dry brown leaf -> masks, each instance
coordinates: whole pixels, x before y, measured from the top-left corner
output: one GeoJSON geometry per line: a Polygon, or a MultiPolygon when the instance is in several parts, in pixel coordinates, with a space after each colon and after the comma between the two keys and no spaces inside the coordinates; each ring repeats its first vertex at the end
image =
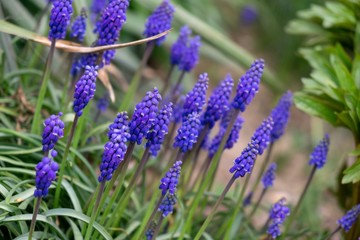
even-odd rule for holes
{"type": "Polygon", "coordinates": [[[109,65],[107,65],[104,69],[116,79],[119,84],[121,89],[125,92],[127,91],[129,87],[128,83],[125,79],[122,73],[115,65],[111,64],[109,65]]]}
{"type": "Polygon", "coordinates": [[[115,101],[115,96],[114,91],[110,82],[109,77],[107,73],[104,68],[103,68],[98,71],[98,77],[108,91],[110,99],[114,104],[115,101]]]}

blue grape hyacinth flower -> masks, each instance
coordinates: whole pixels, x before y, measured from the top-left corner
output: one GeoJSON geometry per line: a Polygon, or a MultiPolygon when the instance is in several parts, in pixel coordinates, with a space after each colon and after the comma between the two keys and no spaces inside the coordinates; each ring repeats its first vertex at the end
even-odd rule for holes
{"type": "Polygon", "coordinates": [[[273,118],[274,124],[271,134],[271,141],[273,142],[279,139],[283,134],[287,125],[290,114],[290,110],[293,100],[293,96],[291,92],[292,91],[287,91],[281,98],[279,101],[277,105],[272,111],[270,115],[273,118]]]}
{"type": "Polygon", "coordinates": [[[99,182],[111,180],[113,173],[118,167],[121,162],[124,158],[127,148],[126,142],[127,142],[130,136],[129,132],[128,121],[128,117],[126,112],[120,112],[114,120],[114,121],[109,127],[108,135],[109,141],[105,144],[104,148],[104,152],[102,157],[102,161],[100,165],[100,170],[101,172],[98,178],[99,182]]]}
{"type": "Polygon", "coordinates": [[[214,90],[208,101],[207,107],[205,112],[202,118],[202,122],[203,126],[208,124],[211,129],[214,126],[216,121],[217,121],[221,118],[228,112],[229,108],[229,101],[232,90],[234,83],[232,78],[230,74],[227,74],[224,80],[220,82],[220,83],[214,90]]]}
{"type": "Polygon", "coordinates": [[[235,97],[232,103],[233,108],[234,108],[241,111],[241,112],[245,111],[246,107],[252,100],[259,89],[260,81],[264,71],[264,60],[260,59],[258,59],[253,62],[251,66],[246,72],[240,79],[237,88],[235,97]]]}
{"type": "Polygon", "coordinates": [[[262,182],[265,189],[269,188],[269,187],[273,186],[273,183],[275,179],[275,172],[277,167],[276,163],[271,163],[266,172],[264,174],[262,178],[262,182]]]}
{"type": "Polygon", "coordinates": [[[42,158],[41,162],[38,163],[35,168],[36,172],[36,179],[35,184],[36,188],[34,192],[34,196],[37,197],[46,197],[48,193],[48,190],[51,184],[56,178],[56,174],[59,168],[59,166],[52,158],[54,158],[57,156],[57,152],[53,149],[51,152],[51,158],[45,157],[42,158]]]}
{"type": "Polygon", "coordinates": [[[42,142],[43,148],[41,149],[45,152],[47,152],[53,149],[59,138],[62,138],[64,135],[64,126],[65,126],[63,122],[60,118],[62,116],[62,112],[59,112],[58,115],[52,115],[44,121],[43,126],[44,124],[44,128],[42,136],[42,142]]]}
{"type": "Polygon", "coordinates": [[[262,154],[269,144],[270,142],[270,138],[272,129],[274,125],[274,122],[271,116],[269,117],[263,121],[259,128],[257,129],[252,137],[252,142],[253,140],[256,144],[258,149],[259,155],[263,155],[262,154]]]}
{"type": "Polygon", "coordinates": [[[285,221],[286,217],[290,215],[290,210],[288,206],[286,206],[286,202],[285,198],[281,198],[278,202],[274,204],[270,210],[269,215],[269,219],[271,222],[268,228],[267,233],[274,239],[276,239],[281,234],[280,227],[283,223],[285,221]]]}
{"type": "Polygon", "coordinates": [[[192,113],[199,113],[201,112],[206,101],[206,92],[208,88],[208,86],[209,78],[207,73],[203,73],[202,75],[201,73],[197,82],[193,88],[186,96],[186,98],[183,107],[183,117],[185,117],[192,113]]]}
{"type": "Polygon", "coordinates": [[[244,198],[243,203],[243,207],[245,207],[251,204],[252,199],[253,195],[253,192],[251,192],[244,198]]]}
{"type": "Polygon", "coordinates": [[[191,34],[191,32],[190,28],[186,25],[184,25],[180,30],[178,38],[174,43],[171,48],[170,57],[170,61],[172,65],[178,65],[180,62],[185,51],[187,47],[188,41],[191,34]]]}
{"type": "Polygon", "coordinates": [[[152,92],[151,91],[147,92],[145,97],[136,105],[134,113],[132,118],[129,124],[130,130],[130,142],[135,142],[140,145],[142,143],[142,139],[145,137],[152,126],[156,118],[156,115],[158,111],[158,105],[161,100],[161,96],[159,93],[157,88],[154,88],[152,92]]]}
{"type": "Polygon", "coordinates": [[[97,71],[97,67],[90,66],[86,66],[84,74],[82,76],[77,82],[75,86],[74,97],[73,109],[77,116],[79,117],[83,114],[83,110],[94,96],[94,94],[96,90],[96,85],[97,71]]]}
{"type": "Polygon", "coordinates": [[[168,192],[173,195],[176,193],[178,182],[180,176],[181,170],[182,161],[176,161],[173,165],[165,175],[160,181],[159,189],[163,190],[162,191],[162,195],[165,196],[167,192],[168,192]]]}
{"type": "Polygon", "coordinates": [[[183,121],[182,126],[178,129],[174,144],[172,145],[175,147],[179,147],[180,151],[184,153],[191,150],[196,142],[198,137],[201,126],[201,123],[199,119],[199,115],[196,112],[189,114],[187,118],[183,121]]]}
{"type": "Polygon", "coordinates": [[[72,4],[72,0],[54,0],[53,2],[52,0],[53,7],[50,14],[49,28],[50,26],[49,36],[48,36],[50,40],[55,39],[64,39],[66,35],[66,31],[68,26],[70,23],[71,15],[73,12],[72,4]]]}
{"type": "Polygon", "coordinates": [[[158,211],[162,212],[162,216],[165,217],[166,217],[173,212],[174,206],[176,204],[177,200],[177,198],[175,194],[167,194],[163,200],[162,200],[161,204],[158,209],[158,211]]]}
{"type": "Polygon", "coordinates": [[[318,169],[322,168],[325,164],[326,163],[329,146],[330,142],[329,135],[327,134],[326,133],[324,137],[320,142],[314,149],[310,156],[309,165],[314,165],[318,169]]]}
{"type": "Polygon", "coordinates": [[[349,231],[358,218],[360,214],[360,204],[358,204],[351,209],[340,219],[337,222],[340,226],[342,228],[347,232],[349,231]]]}
{"type": "Polygon", "coordinates": [[[71,28],[71,32],[70,36],[73,38],[76,38],[79,42],[83,42],[86,31],[86,22],[87,14],[86,16],[86,11],[84,8],[81,10],[81,14],[76,18],[72,24],[71,28]]]}
{"type": "MultiPolygon", "coordinates": [[[[167,30],[171,29],[173,17],[175,10],[174,6],[171,4],[169,0],[164,0],[154,11],[148,18],[145,27],[144,33],[143,33],[145,37],[151,37],[161,33],[167,30]]],[[[164,41],[166,36],[154,40],[158,46],[159,45],[164,41]]]]}
{"type": "Polygon", "coordinates": [[[91,14],[91,19],[93,23],[94,23],[98,15],[102,12],[106,5],[108,1],[109,0],[92,0],[92,3],[90,8],[91,14]]]}
{"type": "Polygon", "coordinates": [[[184,51],[182,56],[178,65],[179,70],[186,72],[190,72],[197,64],[200,58],[199,53],[201,45],[201,40],[200,36],[196,36],[190,40],[189,45],[184,51]]]}
{"type": "Polygon", "coordinates": [[[149,132],[148,133],[146,137],[147,140],[146,147],[150,149],[150,152],[152,156],[156,156],[158,152],[161,148],[161,146],[165,139],[165,136],[168,132],[168,127],[172,113],[172,108],[173,104],[170,102],[169,104],[165,105],[161,108],[154,121],[153,126],[149,132]]]}

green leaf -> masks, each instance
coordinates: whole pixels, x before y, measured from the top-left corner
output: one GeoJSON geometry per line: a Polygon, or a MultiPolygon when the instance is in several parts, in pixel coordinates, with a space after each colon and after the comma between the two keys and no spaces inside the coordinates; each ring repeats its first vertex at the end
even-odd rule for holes
{"type": "Polygon", "coordinates": [[[351,183],[355,183],[359,181],[360,181],[360,160],[359,160],[350,167],[345,170],[344,173],[344,177],[342,179],[342,183],[344,184],[351,183]]]}
{"type": "Polygon", "coordinates": [[[352,76],[354,80],[355,84],[358,90],[359,88],[360,90],[360,53],[357,53],[354,58],[353,62],[352,71],[352,76]]]}
{"type": "Polygon", "coordinates": [[[319,99],[315,97],[307,95],[303,93],[296,93],[294,97],[294,102],[297,107],[302,110],[312,115],[317,116],[329,122],[334,125],[338,124],[337,123],[337,117],[334,111],[319,99]]]}
{"type": "Polygon", "coordinates": [[[330,61],[332,66],[335,71],[337,78],[341,88],[348,90],[352,90],[355,86],[352,76],[346,67],[337,55],[331,55],[330,57],[330,61]]]}

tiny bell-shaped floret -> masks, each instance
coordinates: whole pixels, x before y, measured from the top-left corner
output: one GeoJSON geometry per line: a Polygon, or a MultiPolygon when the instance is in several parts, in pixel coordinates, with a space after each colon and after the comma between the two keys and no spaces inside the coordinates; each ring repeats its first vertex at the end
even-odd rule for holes
{"type": "Polygon", "coordinates": [[[62,112],[59,112],[58,115],[52,115],[44,121],[44,128],[42,136],[42,139],[43,151],[46,152],[54,148],[59,138],[62,138],[64,135],[64,124],[62,120],[59,118],[62,116],[62,112]]]}
{"type": "Polygon", "coordinates": [[[161,182],[159,188],[160,189],[162,190],[162,195],[166,195],[167,192],[171,193],[169,194],[174,194],[176,193],[179,177],[180,175],[182,162],[180,161],[176,161],[174,164],[160,181],[161,182]]]}

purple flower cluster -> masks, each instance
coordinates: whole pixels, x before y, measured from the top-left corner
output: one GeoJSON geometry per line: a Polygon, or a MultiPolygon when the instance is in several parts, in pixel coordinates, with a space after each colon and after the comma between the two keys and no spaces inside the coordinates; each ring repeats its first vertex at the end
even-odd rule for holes
{"type": "Polygon", "coordinates": [[[104,152],[102,157],[102,161],[100,165],[100,170],[101,172],[99,178],[98,176],[98,181],[101,182],[105,180],[107,181],[111,180],[113,172],[115,171],[121,162],[124,158],[127,148],[126,142],[127,142],[130,136],[129,132],[128,121],[128,117],[126,112],[120,112],[114,120],[114,122],[109,126],[108,135],[109,141],[105,144],[104,148],[104,152]]]}
{"type": "Polygon", "coordinates": [[[233,85],[233,80],[230,74],[227,74],[225,78],[214,90],[208,101],[206,110],[204,114],[202,119],[202,123],[203,125],[207,125],[207,123],[211,129],[214,126],[216,121],[223,117],[225,113],[229,110],[229,99],[232,91],[233,85]]]}
{"type": "Polygon", "coordinates": [[[287,125],[290,114],[290,109],[292,104],[293,98],[291,91],[287,91],[281,98],[278,103],[276,107],[273,109],[270,115],[273,118],[274,124],[271,134],[271,141],[273,142],[280,138],[283,134],[287,125]]]}
{"type": "Polygon", "coordinates": [[[209,79],[207,73],[203,73],[202,75],[201,73],[197,82],[193,88],[186,96],[185,102],[183,106],[183,117],[185,117],[192,113],[200,113],[206,101],[206,93],[208,86],[209,79]]]}
{"type": "Polygon", "coordinates": [[[182,162],[177,160],[165,175],[160,181],[161,182],[159,188],[160,189],[162,190],[162,195],[167,195],[165,194],[169,191],[170,194],[175,195],[178,182],[178,180],[180,175],[182,162]]]}
{"type": "Polygon", "coordinates": [[[161,148],[161,144],[165,141],[165,136],[168,132],[168,127],[172,113],[172,105],[171,101],[168,105],[164,105],[161,109],[157,115],[153,124],[153,126],[149,132],[148,133],[146,137],[147,140],[146,147],[150,149],[150,151],[151,155],[156,156],[158,152],[161,148]]]}
{"type": "Polygon", "coordinates": [[[146,239],[149,240],[151,240],[153,237],[155,230],[157,226],[157,223],[153,221],[152,221],[148,229],[145,234],[146,235],[146,239]]]}
{"type": "Polygon", "coordinates": [[[182,126],[178,129],[178,133],[176,137],[175,136],[175,141],[173,145],[175,147],[179,147],[180,150],[184,153],[192,149],[194,144],[196,143],[201,125],[198,114],[194,112],[194,113],[189,114],[185,120],[183,121],[182,126]]]}
{"type": "Polygon", "coordinates": [[[265,190],[266,189],[270,187],[273,186],[273,182],[275,179],[275,171],[277,167],[276,163],[272,163],[264,174],[262,178],[262,182],[264,186],[265,190]]]}
{"type": "MultiPolygon", "coordinates": [[[[36,178],[35,182],[36,188],[34,192],[34,196],[37,197],[46,197],[48,193],[48,190],[51,184],[56,178],[56,174],[59,168],[58,164],[50,158],[48,157],[43,157],[41,161],[37,164],[35,168],[36,172],[36,178]]],[[[54,149],[51,153],[52,158],[56,157],[57,153],[54,149]]]]}
{"type": "Polygon", "coordinates": [[[172,65],[178,65],[180,62],[182,58],[183,54],[187,48],[187,45],[190,34],[191,36],[191,31],[189,27],[186,25],[184,25],[180,30],[179,36],[177,40],[172,46],[171,50],[170,59],[172,65]]]}
{"type": "Polygon", "coordinates": [[[328,151],[330,142],[329,135],[327,134],[326,133],[324,137],[320,142],[314,149],[310,156],[309,165],[313,165],[317,167],[316,168],[320,169],[321,168],[325,165],[327,158],[328,151]]]}
{"type": "Polygon", "coordinates": [[[244,75],[240,78],[235,97],[232,103],[232,106],[236,109],[240,110],[241,112],[245,111],[246,107],[252,100],[259,89],[260,80],[264,70],[264,60],[260,59],[258,59],[253,62],[251,66],[244,75]]]}
{"type": "Polygon", "coordinates": [[[156,114],[158,111],[158,105],[161,99],[161,95],[158,93],[158,89],[154,88],[152,92],[147,92],[146,96],[136,105],[133,117],[129,124],[130,130],[130,135],[131,135],[129,140],[132,142],[136,142],[137,144],[141,144],[143,139],[147,134],[156,118],[156,114]]]}
{"type": "Polygon", "coordinates": [[[83,109],[87,106],[88,102],[94,97],[94,95],[96,88],[96,78],[98,73],[97,72],[97,67],[90,66],[86,66],[85,71],[83,75],[77,82],[75,86],[74,97],[75,101],[74,99],[73,109],[77,116],[79,117],[83,114],[83,109]]]}
{"type": "Polygon", "coordinates": [[[92,14],[92,19],[90,19],[94,22],[96,18],[102,11],[105,7],[106,3],[107,5],[108,0],[93,0],[91,5],[90,10],[92,14]]]}
{"type": "Polygon", "coordinates": [[[244,122],[244,119],[240,116],[238,116],[234,123],[233,128],[232,128],[229,136],[225,145],[226,150],[227,149],[231,149],[233,146],[237,141],[238,140],[240,131],[244,122]]]}
{"type": "Polygon", "coordinates": [[[50,29],[49,34],[49,38],[50,40],[55,39],[64,39],[66,35],[67,26],[69,25],[71,17],[71,15],[73,12],[72,4],[72,0],[54,0],[56,1],[52,1],[53,7],[51,11],[49,25],[50,29]]]}
{"type": "Polygon", "coordinates": [[[81,10],[81,14],[76,18],[72,24],[71,28],[71,32],[70,36],[73,38],[76,38],[79,42],[83,42],[86,31],[86,22],[87,14],[86,16],[86,11],[84,8],[81,10]]]}
{"type": "Polygon", "coordinates": [[[254,6],[250,5],[247,5],[243,7],[241,11],[241,20],[246,24],[250,24],[254,22],[258,17],[258,12],[256,8],[254,6]]]}
{"type": "Polygon", "coordinates": [[[253,192],[251,192],[244,198],[243,203],[243,207],[245,207],[251,204],[252,199],[253,195],[253,192]]]}
{"type": "Polygon", "coordinates": [[[201,40],[200,36],[195,36],[194,38],[190,40],[189,45],[184,51],[179,63],[179,70],[187,72],[190,72],[197,64],[199,60],[199,52],[201,44],[201,40]]]}
{"type": "MultiPolygon", "coordinates": [[[[170,29],[172,25],[173,16],[175,11],[175,9],[169,0],[164,0],[154,11],[148,18],[146,23],[144,33],[143,33],[145,37],[151,37],[170,29]]],[[[165,40],[165,36],[162,37],[155,40],[157,45],[161,45],[161,43],[165,40]]]]}
{"type": "Polygon", "coordinates": [[[170,214],[172,214],[175,203],[176,205],[177,199],[177,198],[175,194],[167,194],[161,204],[158,209],[158,211],[162,212],[163,217],[165,217],[169,215],[170,214]]]}
{"type": "Polygon", "coordinates": [[[49,151],[49,150],[53,149],[59,138],[62,138],[64,135],[64,124],[62,120],[59,118],[62,116],[62,112],[59,112],[58,115],[52,115],[44,121],[43,126],[44,124],[44,128],[42,136],[42,142],[43,148],[41,149],[45,152],[49,151]]]}
{"type": "Polygon", "coordinates": [[[250,173],[255,163],[258,154],[259,156],[267,146],[270,138],[270,134],[272,126],[273,126],[273,122],[271,116],[263,121],[259,128],[257,129],[252,137],[251,142],[247,146],[242,152],[238,158],[234,160],[234,166],[229,169],[230,173],[234,173],[235,178],[244,177],[246,173],[250,173]]]}
{"type": "Polygon", "coordinates": [[[107,108],[109,104],[108,94],[105,94],[103,97],[98,100],[97,104],[97,108],[102,112],[106,111],[107,108]]]}
{"type": "Polygon", "coordinates": [[[269,215],[270,220],[272,221],[268,228],[267,233],[274,239],[281,235],[280,227],[282,223],[283,223],[288,215],[290,215],[290,211],[289,207],[285,206],[286,202],[285,198],[281,198],[277,203],[276,202],[270,210],[269,215]]]}
{"type": "Polygon", "coordinates": [[[341,227],[342,228],[347,232],[351,229],[352,226],[356,221],[360,214],[360,204],[358,204],[351,209],[340,219],[337,222],[341,227]]]}

